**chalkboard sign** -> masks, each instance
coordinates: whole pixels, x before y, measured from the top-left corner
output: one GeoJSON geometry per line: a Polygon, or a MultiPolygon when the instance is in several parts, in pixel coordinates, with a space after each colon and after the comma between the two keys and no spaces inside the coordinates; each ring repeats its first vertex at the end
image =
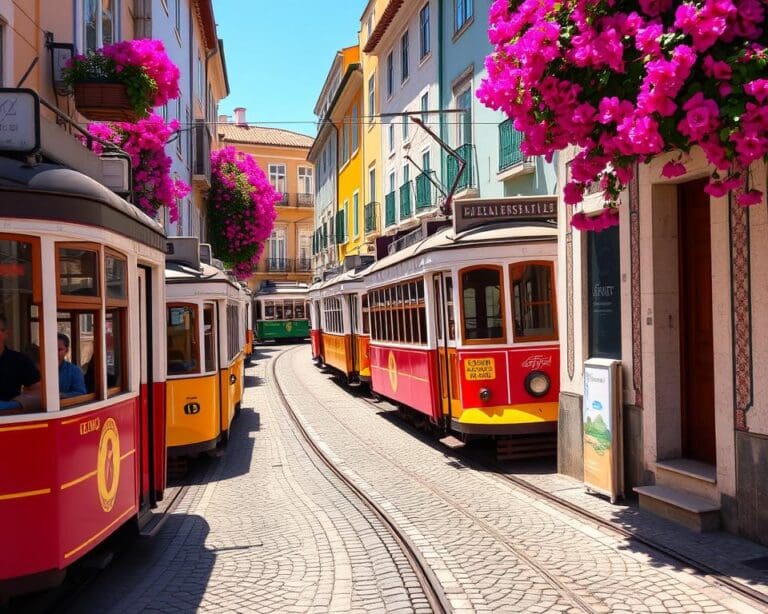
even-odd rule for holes
{"type": "Polygon", "coordinates": [[[589,232],[587,240],[588,286],[587,290],[589,329],[588,342],[589,356],[599,358],[621,358],[621,315],[620,292],[620,256],[619,227],[615,226],[600,232],[589,232]]]}

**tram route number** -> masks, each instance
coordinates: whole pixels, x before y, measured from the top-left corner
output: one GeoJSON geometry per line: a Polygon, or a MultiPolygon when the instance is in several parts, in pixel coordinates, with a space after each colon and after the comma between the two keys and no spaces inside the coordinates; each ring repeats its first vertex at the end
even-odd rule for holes
{"type": "Polygon", "coordinates": [[[466,379],[472,381],[492,380],[496,378],[495,367],[495,358],[471,358],[465,359],[464,370],[466,379]]]}

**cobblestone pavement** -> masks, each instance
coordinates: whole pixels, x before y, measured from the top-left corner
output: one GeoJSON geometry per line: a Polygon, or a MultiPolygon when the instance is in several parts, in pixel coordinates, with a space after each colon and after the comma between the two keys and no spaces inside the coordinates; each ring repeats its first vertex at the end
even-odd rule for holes
{"type": "Polygon", "coordinates": [[[246,370],[246,394],[241,414],[233,426],[231,439],[224,458],[212,462],[205,478],[190,488],[157,537],[140,543],[118,559],[70,606],[73,612],[402,612],[430,612],[427,601],[401,550],[387,531],[325,468],[314,464],[277,401],[266,368],[269,350],[265,350],[256,367],[246,370]]]}
{"type": "MultiPolygon", "coordinates": [[[[330,375],[311,366],[308,348],[298,348],[283,356],[277,363],[277,378],[285,384],[286,396],[312,435],[320,440],[345,473],[390,514],[418,547],[439,578],[458,612],[540,612],[563,611],[633,612],[759,612],[726,589],[658,553],[593,525],[486,473],[472,469],[437,444],[430,445],[419,440],[388,412],[380,411],[336,385],[330,375]]],[[[688,531],[663,528],[669,538],[688,531]]],[[[563,483],[545,476],[543,483],[561,487],[563,483]]]]}

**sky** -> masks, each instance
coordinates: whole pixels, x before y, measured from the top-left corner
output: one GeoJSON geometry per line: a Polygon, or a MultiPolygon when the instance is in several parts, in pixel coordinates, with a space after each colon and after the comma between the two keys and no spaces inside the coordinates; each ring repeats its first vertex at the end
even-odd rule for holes
{"type": "Polygon", "coordinates": [[[336,52],[342,48],[356,44],[360,17],[367,0],[276,0],[214,0],[214,10],[219,36],[224,42],[225,56],[231,94],[218,105],[220,114],[233,115],[234,107],[246,107],[246,121],[285,129],[314,136],[316,132],[314,106],[336,52]]]}

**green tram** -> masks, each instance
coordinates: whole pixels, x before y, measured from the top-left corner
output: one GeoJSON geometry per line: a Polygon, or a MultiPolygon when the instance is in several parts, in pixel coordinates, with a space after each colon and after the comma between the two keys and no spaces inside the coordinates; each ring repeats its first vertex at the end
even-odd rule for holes
{"type": "Polygon", "coordinates": [[[265,281],[253,296],[254,338],[255,342],[263,342],[272,340],[287,341],[297,341],[306,339],[310,336],[309,325],[308,286],[304,283],[285,281],[265,281]]]}

